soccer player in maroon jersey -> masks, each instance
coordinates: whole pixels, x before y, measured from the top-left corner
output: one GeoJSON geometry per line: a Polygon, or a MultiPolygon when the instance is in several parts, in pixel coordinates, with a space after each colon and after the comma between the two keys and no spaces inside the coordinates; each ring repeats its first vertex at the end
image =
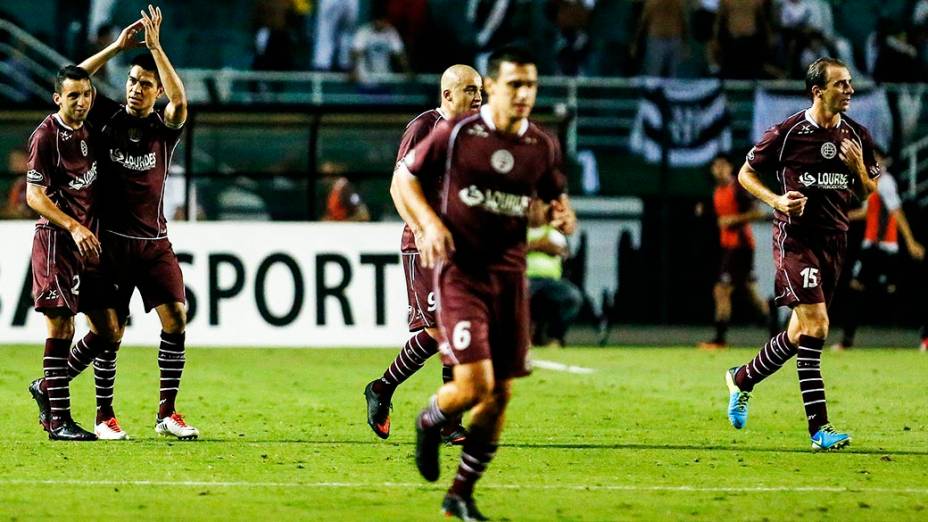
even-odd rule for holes
{"type": "Polygon", "coordinates": [[[813,450],[839,449],[849,444],[850,436],[837,431],[829,422],[820,362],[829,325],[828,308],[839,277],[846,250],[848,214],[854,199],[863,200],[875,190],[881,168],[875,158],[872,139],[865,128],[845,115],[854,91],[848,69],[839,59],[823,58],[810,64],[806,77],[806,88],[812,99],[812,105],[770,128],[748,154],[739,174],[739,182],[757,198],[774,208],[775,300],[777,304],[792,307],[792,314],[787,329],[769,340],[754,359],[742,366],[729,369],[725,375],[730,395],[728,415],[733,427],[741,429],[747,421],[749,400],[754,386],[775,372],[792,356],[796,355],[799,383],[813,450]],[[761,174],[775,175],[780,186],[775,192],[760,180],[761,174]]]}
{"type": "Polygon", "coordinates": [[[422,232],[417,240],[422,265],[437,268],[435,286],[438,293],[439,320],[445,341],[440,346],[444,361],[454,364],[454,380],[443,385],[417,418],[416,465],[425,479],[434,482],[439,476],[440,428],[448,421],[470,410],[467,440],[463,446],[459,468],[441,507],[447,515],[469,520],[486,520],[473,503],[473,487],[495,455],[511,390],[511,379],[529,374],[529,307],[525,270],[527,211],[534,196],[552,203],[551,223],[565,233],[573,233],[576,222],[565,192],[565,180],[560,170],[560,152],[556,140],[528,119],[537,95],[537,68],[527,50],[504,48],[492,53],[484,81],[489,102],[477,113],[449,122],[441,122],[432,133],[405,156],[394,179],[413,226],[422,232]],[[441,178],[440,202],[434,209],[422,191],[422,184],[441,178]]]}
{"type": "MultiPolygon", "coordinates": [[[[101,237],[104,248],[104,266],[117,284],[116,294],[108,309],[120,318],[118,335],[120,339],[132,294],[138,287],[147,311],[156,310],[162,325],[158,362],[160,373],[160,400],[155,426],[156,433],[187,439],[198,438],[199,432],[174,410],[185,360],[186,298],[181,269],[168,237],[163,207],[164,187],[173,153],[187,117],[187,101],[183,85],[160,44],[161,10],[150,5],[139,21],[126,28],[114,43],[82,62],[80,66],[92,74],[116,54],[135,45],[133,28],[144,28],[144,43],[148,51],[132,60],[126,83],[126,104],[117,103],[98,93],[89,120],[101,131],[102,165],[104,172],[101,237]],[[163,93],[169,100],[163,112],[154,110],[155,102],[163,93]]],[[[112,405],[116,355],[115,351],[97,357],[95,367],[103,370],[96,374],[98,408],[97,425],[101,430],[115,416],[112,405]]]]}
{"type": "MultiPolygon", "coordinates": [[[[437,304],[433,289],[433,271],[421,265],[415,238],[422,233],[404,206],[394,182],[391,191],[397,209],[405,223],[401,243],[401,250],[407,286],[409,332],[414,333],[381,377],[368,383],[364,392],[367,403],[368,423],[377,436],[385,439],[389,436],[391,399],[397,387],[422,367],[428,358],[438,352],[438,340],[440,336],[436,314],[437,304]]],[[[454,119],[480,107],[481,101],[482,79],[477,71],[466,65],[457,64],[446,69],[441,78],[441,107],[421,113],[408,124],[402,138],[397,157],[397,165],[410,150],[425,138],[439,122],[454,119]]],[[[467,434],[458,420],[443,428],[442,438],[453,445],[462,443],[467,434]]],[[[439,199],[440,179],[423,182],[423,190],[433,209],[439,199]]],[[[443,382],[449,382],[453,379],[451,366],[445,365],[442,372],[443,382]]]]}
{"type": "Polygon", "coordinates": [[[755,207],[754,199],[737,181],[733,173],[733,166],[729,158],[724,154],[718,154],[710,164],[710,171],[716,184],[713,196],[713,204],[719,228],[719,241],[721,249],[721,259],[718,280],[713,289],[716,335],[711,341],[700,343],[699,347],[703,349],[720,349],[727,346],[726,335],[732,311],[732,293],[737,287],[745,288],[755,309],[766,319],[770,319],[770,310],[766,301],[760,297],[754,272],[754,257],[755,245],[750,223],[761,219],[766,215],[755,207]]]}
{"type": "MultiPolygon", "coordinates": [[[[101,245],[96,234],[98,223],[96,209],[99,168],[95,153],[95,143],[85,122],[93,101],[93,87],[89,76],[84,70],[72,65],[61,68],[56,77],[53,99],[60,110],[44,119],[30,137],[26,178],[27,184],[27,204],[40,215],[36,228],[32,252],[33,294],[36,310],[44,314],[48,333],[43,360],[44,377],[31,382],[29,389],[39,407],[39,420],[51,439],[85,441],[98,438],[74,422],[70,410],[69,381],[88,365],[89,359],[82,365],[74,363],[70,347],[74,332],[74,314],[96,308],[93,299],[102,299],[102,280],[90,271],[99,264],[101,245]]],[[[92,329],[100,332],[100,315],[88,313],[92,329]]]]}

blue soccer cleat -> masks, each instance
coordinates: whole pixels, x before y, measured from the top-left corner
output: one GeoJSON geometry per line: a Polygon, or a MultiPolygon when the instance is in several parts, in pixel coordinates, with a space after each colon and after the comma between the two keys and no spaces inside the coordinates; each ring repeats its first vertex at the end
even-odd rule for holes
{"type": "Polygon", "coordinates": [[[730,393],[730,398],[727,413],[729,419],[733,427],[737,429],[741,429],[746,425],[748,418],[748,403],[751,397],[751,393],[742,391],[738,387],[735,382],[735,377],[738,367],[734,367],[727,370],[725,374],[726,383],[730,393]]]}
{"type": "Polygon", "coordinates": [[[849,445],[851,440],[849,435],[845,433],[840,433],[830,424],[824,424],[811,438],[812,449],[815,451],[820,451],[837,450],[845,447],[849,445]]]}

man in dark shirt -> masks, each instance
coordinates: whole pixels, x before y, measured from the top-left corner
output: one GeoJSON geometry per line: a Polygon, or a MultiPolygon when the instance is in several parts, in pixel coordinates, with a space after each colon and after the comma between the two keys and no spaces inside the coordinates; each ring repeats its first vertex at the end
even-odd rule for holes
{"type": "Polygon", "coordinates": [[[73,65],[62,68],[57,74],[53,99],[60,110],[45,118],[29,138],[26,179],[27,183],[27,204],[40,215],[36,228],[32,252],[33,296],[36,310],[44,314],[48,333],[43,360],[44,378],[34,380],[28,388],[39,406],[39,421],[52,440],[96,440],[94,434],[84,430],[71,419],[69,381],[79,370],[69,375],[70,346],[74,333],[74,314],[85,311],[93,298],[99,298],[99,289],[92,287],[86,278],[82,289],[82,278],[99,260],[101,245],[97,237],[98,223],[96,213],[98,166],[94,152],[95,143],[85,122],[93,101],[93,86],[87,72],[73,65]]]}
{"type": "Polygon", "coordinates": [[[438,295],[439,321],[445,341],[440,346],[444,362],[454,364],[454,381],[444,384],[417,418],[416,464],[420,472],[430,482],[439,478],[440,429],[444,424],[469,410],[472,416],[458,471],[442,505],[445,514],[468,520],[485,520],[473,502],[473,488],[495,454],[513,378],[528,375],[529,321],[528,296],[525,269],[527,211],[534,196],[552,204],[551,224],[568,235],[575,229],[575,218],[566,195],[557,141],[528,119],[537,94],[537,69],[531,56],[521,49],[505,48],[492,53],[485,82],[489,102],[478,112],[451,122],[443,122],[404,157],[394,178],[403,207],[408,213],[411,227],[422,231],[417,243],[422,265],[436,268],[435,283],[438,295]],[[439,204],[433,208],[422,191],[421,183],[442,179],[439,204]]]}
{"type": "MultiPolygon", "coordinates": [[[[132,60],[126,83],[126,104],[117,103],[98,93],[90,120],[101,134],[102,162],[105,178],[101,194],[104,199],[101,236],[106,254],[104,265],[117,284],[117,293],[107,309],[120,318],[118,335],[120,339],[132,294],[138,287],[147,312],[155,308],[162,325],[158,362],[160,373],[160,400],[155,426],[156,433],[184,439],[197,438],[199,431],[186,423],[183,417],[174,410],[185,360],[186,298],[181,269],[168,237],[163,207],[165,182],[174,151],[187,116],[187,102],[183,85],[160,44],[161,10],[150,6],[148,12],[143,11],[141,19],[125,29],[118,39],[109,46],[82,62],[80,66],[92,74],[118,53],[137,44],[133,33],[141,26],[144,30],[144,43],[148,51],[132,60]],[[163,94],[169,101],[162,112],[154,110],[155,101],[163,94]]],[[[115,418],[112,402],[116,363],[116,350],[98,356],[96,365],[98,409],[97,427],[104,432],[115,418]]]]}
{"type": "Polygon", "coordinates": [[[849,211],[854,198],[862,200],[875,190],[880,168],[874,156],[874,147],[868,131],[845,115],[854,91],[848,69],[841,61],[824,57],[810,65],[806,77],[806,87],[813,101],[811,108],[797,113],[769,129],[750,152],[739,174],[739,182],[757,198],[774,208],[775,301],[777,305],[791,307],[793,311],[787,330],[771,338],[756,357],[746,365],[729,369],[725,375],[730,395],[728,417],[737,430],[745,425],[748,415],[748,401],[755,385],[776,371],[795,354],[800,386],[813,450],[839,449],[850,443],[849,435],[839,432],[829,423],[820,360],[829,325],[828,308],[840,274],[845,253],[849,211]],[[760,174],[775,174],[782,190],[774,192],[760,180],[760,174]]]}
{"type": "MultiPolygon", "coordinates": [[[[409,331],[413,334],[381,377],[370,382],[365,389],[368,411],[368,422],[375,434],[384,439],[390,435],[390,409],[392,396],[397,387],[422,367],[428,358],[437,353],[440,335],[436,315],[437,303],[433,288],[433,271],[421,265],[415,238],[422,230],[412,228],[414,221],[403,205],[395,183],[390,188],[398,211],[405,222],[401,243],[401,250],[407,287],[409,331]]],[[[442,121],[452,120],[480,107],[482,80],[478,72],[467,65],[454,65],[445,70],[441,79],[441,106],[422,113],[409,122],[403,135],[397,156],[397,164],[442,121]]],[[[457,445],[463,442],[466,433],[457,421],[443,428],[443,440],[457,445]]],[[[423,182],[422,187],[428,201],[435,209],[440,196],[440,178],[423,182]]],[[[452,367],[444,364],[442,377],[445,383],[453,380],[452,367]]]]}

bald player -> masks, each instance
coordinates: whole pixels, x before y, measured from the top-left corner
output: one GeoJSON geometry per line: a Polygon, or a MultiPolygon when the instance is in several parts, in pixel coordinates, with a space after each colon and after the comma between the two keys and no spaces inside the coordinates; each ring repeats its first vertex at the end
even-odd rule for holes
{"type": "MultiPolygon", "coordinates": [[[[428,358],[437,353],[439,332],[436,317],[436,300],[433,288],[433,274],[431,269],[420,265],[417,244],[421,229],[410,217],[410,213],[398,197],[395,180],[391,185],[391,193],[398,212],[405,222],[401,243],[408,298],[408,323],[411,336],[382,376],[368,383],[364,392],[367,403],[368,423],[378,437],[385,439],[389,436],[391,399],[397,387],[422,367],[428,358]]],[[[482,79],[477,71],[470,66],[458,64],[446,69],[441,78],[440,107],[422,113],[407,124],[397,155],[397,164],[443,120],[452,120],[479,108],[481,104],[482,79]]],[[[445,443],[462,444],[466,434],[459,421],[449,423],[442,433],[445,443]]],[[[440,197],[441,180],[436,179],[422,185],[430,205],[435,207],[440,197]]],[[[453,379],[451,367],[443,366],[443,383],[453,379]]]]}

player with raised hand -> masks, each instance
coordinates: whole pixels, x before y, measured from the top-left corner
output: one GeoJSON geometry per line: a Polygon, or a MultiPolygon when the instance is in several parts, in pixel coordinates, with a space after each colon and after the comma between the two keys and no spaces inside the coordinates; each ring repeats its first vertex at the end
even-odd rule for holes
{"type": "MultiPolygon", "coordinates": [[[[102,240],[105,251],[105,266],[117,284],[116,296],[106,311],[119,317],[117,337],[121,338],[132,293],[139,288],[146,311],[156,310],[162,325],[158,362],[160,373],[160,400],[155,426],[156,433],[190,440],[199,436],[199,430],[187,424],[174,407],[185,363],[186,299],[182,273],[168,236],[163,208],[164,186],[174,151],[187,117],[187,101],[183,85],[161,45],[160,34],[163,17],[160,9],[149,5],[148,10],[141,12],[141,19],[123,30],[118,39],[109,46],[82,62],[80,66],[92,74],[116,54],[137,45],[136,35],[143,32],[147,53],[136,56],[131,63],[126,82],[126,104],[119,104],[99,94],[89,119],[102,131],[103,159],[106,181],[103,187],[102,240]],[[169,101],[162,111],[155,110],[155,103],[164,94],[169,101]]],[[[116,350],[99,354],[95,360],[98,411],[96,428],[105,434],[115,416],[112,405],[116,368],[116,350]]]]}
{"type": "MultiPolygon", "coordinates": [[[[367,422],[377,436],[386,439],[390,432],[390,410],[392,397],[397,387],[422,367],[428,358],[437,353],[440,335],[436,314],[437,302],[433,286],[433,272],[419,262],[417,239],[422,233],[421,228],[404,205],[393,182],[391,192],[397,209],[405,223],[401,244],[401,250],[407,287],[409,331],[413,334],[381,377],[368,383],[364,392],[367,404],[367,422]]],[[[441,107],[424,112],[409,122],[403,135],[397,156],[397,164],[442,121],[452,120],[480,107],[482,80],[478,72],[467,65],[458,64],[445,69],[440,81],[441,107]]],[[[442,438],[448,443],[461,444],[467,435],[459,420],[443,428],[442,438]]],[[[440,197],[440,178],[423,183],[423,189],[434,208],[440,197]]],[[[447,383],[453,379],[452,366],[443,365],[442,380],[447,383]]]]}
{"type": "Polygon", "coordinates": [[[423,266],[436,268],[439,321],[446,340],[440,347],[444,361],[454,365],[454,379],[440,388],[417,418],[416,464],[424,479],[435,482],[439,475],[440,429],[449,421],[470,410],[470,421],[457,472],[441,506],[446,515],[468,520],[486,520],[474,504],[473,489],[496,453],[514,378],[529,375],[529,313],[525,265],[528,207],[535,196],[552,203],[551,223],[569,235],[577,224],[564,190],[566,181],[560,170],[560,152],[556,140],[528,119],[537,95],[537,68],[529,52],[519,48],[504,48],[492,53],[484,80],[489,102],[476,113],[451,122],[443,122],[404,158],[394,179],[403,204],[423,232],[417,242],[423,266]],[[422,183],[441,178],[442,188],[440,205],[433,207],[423,193],[422,183]]]}

